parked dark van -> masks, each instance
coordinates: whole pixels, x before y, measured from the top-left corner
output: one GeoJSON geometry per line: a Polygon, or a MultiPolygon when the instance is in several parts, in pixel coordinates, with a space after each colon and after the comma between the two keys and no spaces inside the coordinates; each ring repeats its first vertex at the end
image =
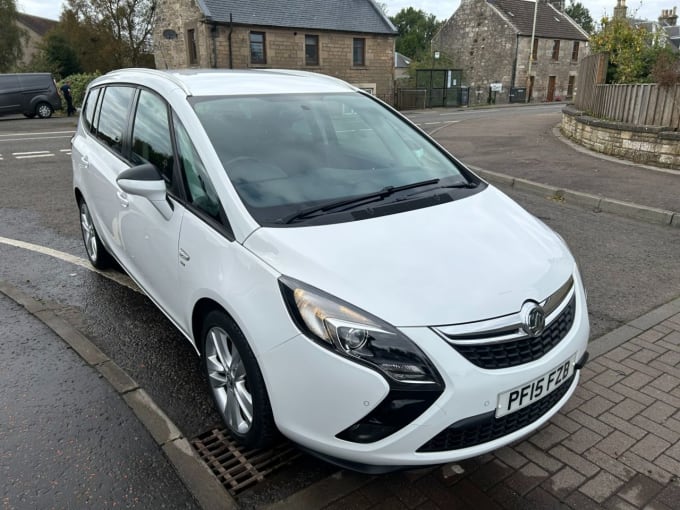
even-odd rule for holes
{"type": "Polygon", "coordinates": [[[54,79],[50,73],[20,73],[18,74],[0,74],[0,115],[22,114],[30,118],[37,116],[41,118],[49,118],[55,110],[61,109],[61,100],[54,79]]]}

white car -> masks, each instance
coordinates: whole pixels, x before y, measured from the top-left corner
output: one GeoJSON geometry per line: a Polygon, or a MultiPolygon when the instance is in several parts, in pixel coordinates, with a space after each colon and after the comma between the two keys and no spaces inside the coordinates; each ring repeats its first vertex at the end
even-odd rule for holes
{"type": "Polygon", "coordinates": [[[134,69],[111,72],[90,84],[73,145],[74,186],[88,258],[98,268],[116,260],[190,341],[203,360],[214,401],[232,435],[249,447],[265,447],[281,433],[297,444],[337,464],[366,472],[455,461],[494,450],[529,434],[550,419],[574,393],[586,355],[589,327],[585,293],[576,263],[562,239],[494,187],[481,180],[398,112],[349,84],[323,75],[291,71],[157,71],[134,69]]]}

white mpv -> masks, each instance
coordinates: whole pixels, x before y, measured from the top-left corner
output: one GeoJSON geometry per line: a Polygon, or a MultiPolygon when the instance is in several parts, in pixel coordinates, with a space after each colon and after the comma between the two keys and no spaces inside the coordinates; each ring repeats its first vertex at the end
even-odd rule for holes
{"type": "Polygon", "coordinates": [[[575,261],[561,238],[494,187],[479,178],[404,117],[375,98],[342,81],[318,74],[289,71],[182,71],[121,70],[100,77],[90,85],[72,148],[74,184],[87,255],[95,267],[106,267],[114,258],[189,340],[201,357],[217,408],[233,436],[251,448],[268,446],[279,432],[306,449],[340,465],[371,472],[455,461],[494,450],[529,434],[550,419],[574,393],[585,360],[589,329],[585,294],[575,261]]]}

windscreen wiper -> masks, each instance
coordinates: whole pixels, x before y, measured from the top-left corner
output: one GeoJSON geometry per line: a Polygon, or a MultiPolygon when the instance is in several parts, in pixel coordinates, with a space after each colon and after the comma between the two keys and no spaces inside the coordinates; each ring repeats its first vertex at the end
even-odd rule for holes
{"type": "Polygon", "coordinates": [[[338,209],[347,210],[369,203],[383,199],[395,193],[402,191],[419,187],[438,184],[440,179],[436,178],[428,180],[417,182],[399,186],[387,186],[378,191],[342,200],[333,201],[320,205],[301,210],[286,217],[279,219],[278,223],[288,224],[314,216],[320,213],[326,213],[338,209]]]}

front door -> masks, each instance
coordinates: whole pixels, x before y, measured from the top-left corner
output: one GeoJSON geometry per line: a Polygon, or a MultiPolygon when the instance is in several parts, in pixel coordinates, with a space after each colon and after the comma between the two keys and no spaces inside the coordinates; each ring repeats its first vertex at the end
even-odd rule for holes
{"type": "Polygon", "coordinates": [[[548,87],[546,101],[550,102],[554,101],[555,89],[555,85],[556,77],[554,76],[549,76],[548,87]]]}
{"type": "MultiPolygon", "coordinates": [[[[124,194],[124,203],[119,212],[119,222],[123,238],[124,249],[127,256],[127,268],[133,278],[141,284],[155,302],[171,317],[177,317],[180,290],[177,284],[179,261],[178,241],[185,209],[178,200],[167,198],[172,212],[166,216],[144,197],[124,194]]],[[[174,156],[167,103],[157,95],[142,88],[138,96],[132,128],[131,160],[133,165],[153,164],[162,176],[171,194],[177,183],[174,178],[174,156]]]]}

